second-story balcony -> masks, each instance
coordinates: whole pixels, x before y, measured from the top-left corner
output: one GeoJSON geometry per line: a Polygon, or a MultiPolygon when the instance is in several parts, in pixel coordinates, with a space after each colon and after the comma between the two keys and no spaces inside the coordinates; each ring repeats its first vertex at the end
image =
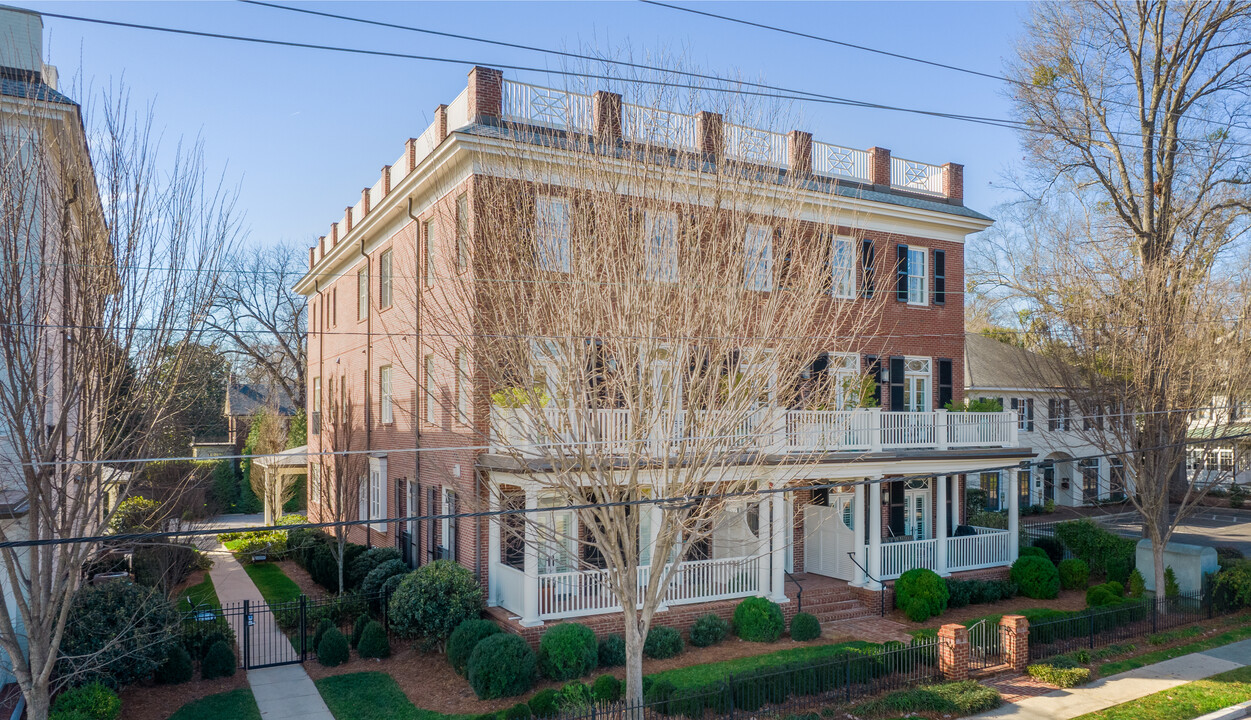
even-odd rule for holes
{"type": "Polygon", "coordinates": [[[916,412],[889,412],[877,408],[846,410],[803,410],[763,407],[745,414],[698,410],[656,411],[649,414],[630,409],[598,409],[547,407],[540,410],[492,407],[491,449],[533,457],[579,453],[585,448],[589,454],[624,455],[633,452],[656,458],[674,454],[682,443],[737,451],[779,454],[876,453],[904,450],[1016,447],[1019,443],[1016,412],[951,412],[944,410],[916,412]]]}

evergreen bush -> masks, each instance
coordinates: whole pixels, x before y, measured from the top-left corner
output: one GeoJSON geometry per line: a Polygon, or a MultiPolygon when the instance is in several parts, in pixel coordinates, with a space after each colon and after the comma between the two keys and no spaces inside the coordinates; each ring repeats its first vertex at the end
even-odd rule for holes
{"type": "Polygon", "coordinates": [[[1059,540],[1053,537],[1044,536],[1033,540],[1032,545],[1043,550],[1051,561],[1058,566],[1064,559],[1064,546],[1059,540]]]}
{"type": "Polygon", "coordinates": [[[729,623],[717,615],[709,613],[698,618],[690,629],[690,636],[691,644],[697,647],[706,647],[714,645],[724,640],[729,630],[729,623]]]}
{"type": "Polygon", "coordinates": [[[1164,575],[1165,581],[1165,598],[1174,598],[1180,595],[1180,589],[1176,579],[1176,575],[1171,567],[1166,567],[1164,575]]]}
{"type": "Polygon", "coordinates": [[[112,687],[122,687],[147,678],[165,661],[170,647],[178,643],[179,615],[164,594],[152,588],[123,582],[111,582],[93,586],[80,587],[73,596],[60,648],[57,675],[64,677],[73,676],[79,682],[101,682],[112,687]]]}
{"type": "Polygon", "coordinates": [[[371,620],[370,616],[366,613],[361,613],[356,619],[353,624],[353,628],[350,641],[350,646],[354,649],[358,647],[362,635],[365,627],[371,620]]]}
{"type": "Polygon", "coordinates": [[[599,641],[598,652],[598,667],[617,667],[625,664],[625,644],[623,636],[619,634],[608,634],[599,641]]]}
{"type": "Polygon", "coordinates": [[[441,646],[458,624],[465,620],[479,617],[483,608],[483,595],[481,587],[468,568],[449,560],[436,560],[405,576],[391,596],[389,609],[392,628],[399,636],[416,638],[423,651],[441,646]]]}
{"type": "Polygon", "coordinates": [[[58,695],[52,705],[50,718],[54,720],[59,717],[89,720],[117,720],[121,712],[121,701],[116,692],[102,683],[96,682],[64,690],[58,695]]]}
{"type": "Polygon", "coordinates": [[[567,622],[559,624],[546,631],[541,637],[538,658],[538,666],[543,676],[557,681],[568,680],[581,677],[595,669],[598,663],[598,647],[594,633],[589,627],[578,623],[567,622]]]}
{"type": "Polygon", "coordinates": [[[1018,557],[1036,556],[1050,559],[1048,555],[1043,548],[1035,546],[1031,546],[1027,547],[1020,547],[1018,557]]]}
{"type": "Polygon", "coordinates": [[[940,615],[947,610],[949,595],[947,583],[934,571],[924,568],[914,568],[903,573],[896,582],[894,587],[895,591],[896,607],[903,609],[909,618],[915,622],[920,622],[931,617],[940,615]]]}
{"type": "Polygon", "coordinates": [[[361,592],[373,608],[379,608],[385,599],[384,592],[384,584],[392,577],[405,575],[410,572],[410,568],[402,560],[396,559],[387,561],[378,565],[366,575],[360,586],[361,592]]]}
{"type": "Polygon", "coordinates": [[[448,640],[446,650],[447,658],[449,663],[457,674],[464,676],[467,671],[468,660],[474,648],[483,638],[502,632],[501,628],[494,622],[484,619],[470,619],[464,621],[454,629],[448,640]]]}
{"type": "Polygon", "coordinates": [[[644,643],[643,653],[647,657],[654,659],[668,659],[676,656],[684,650],[684,643],[680,632],[672,627],[662,626],[653,626],[649,631],[644,643]]]}
{"type": "Polygon", "coordinates": [[[527,703],[517,703],[504,712],[503,720],[529,720],[532,716],[532,712],[527,703]]]}
{"type": "Polygon", "coordinates": [[[370,620],[365,627],[359,642],[357,649],[359,656],[363,658],[385,658],[390,656],[391,652],[389,640],[386,632],[378,621],[370,620]]]}
{"type": "Polygon", "coordinates": [[[320,640],[316,645],[316,654],[319,662],[325,667],[335,667],[348,661],[350,654],[348,639],[336,628],[332,628],[324,632],[320,640]]]}
{"type": "Polygon", "coordinates": [[[557,703],[557,691],[553,688],[546,688],[536,693],[527,703],[534,717],[539,718],[545,718],[556,714],[558,710],[557,703]]]}
{"type": "Polygon", "coordinates": [[[749,597],[740,602],[734,611],[733,620],[734,631],[741,639],[754,642],[773,642],[780,638],[785,628],[785,622],[780,606],[773,602],[761,597],[749,597]]]}
{"type": "MultiPolygon", "coordinates": [[[[468,661],[468,680],[476,695],[481,699],[490,699],[520,695],[530,689],[534,683],[536,663],[535,654],[521,637],[508,633],[499,633],[482,639],[473,650],[468,661]]],[[[531,709],[538,711],[532,704],[531,709]]]]}
{"type": "Polygon", "coordinates": [[[1018,557],[1011,567],[1010,574],[1011,581],[1017,585],[1021,594],[1027,597],[1038,599],[1051,599],[1058,596],[1060,587],[1060,580],[1058,571],[1055,565],[1046,557],[1029,556],[1018,557]]]}
{"type": "Polygon", "coordinates": [[[209,680],[221,677],[229,677],[234,675],[237,668],[237,659],[232,648],[225,641],[219,640],[210,646],[201,664],[201,679],[209,680]]]}
{"type": "Polygon", "coordinates": [[[331,629],[337,629],[336,625],[330,618],[323,618],[316,624],[312,640],[312,645],[314,649],[319,646],[324,634],[331,629]]]}
{"type": "Polygon", "coordinates": [[[1085,562],[1078,558],[1071,558],[1060,562],[1057,568],[1062,588],[1066,590],[1075,590],[1087,588],[1089,582],[1089,568],[1085,562]]]}
{"type": "Polygon", "coordinates": [[[165,660],[155,673],[155,681],[160,684],[180,684],[191,680],[194,675],[194,666],[190,655],[181,645],[172,645],[165,660]]]}
{"type": "Polygon", "coordinates": [[[598,677],[594,682],[591,689],[592,698],[596,701],[601,702],[615,702],[621,699],[624,691],[623,683],[617,678],[612,675],[605,674],[598,677]]]}
{"type": "Polygon", "coordinates": [[[801,642],[817,639],[821,637],[821,628],[820,623],[816,616],[809,613],[799,612],[794,617],[791,622],[790,633],[792,639],[801,642]]]}
{"type": "Polygon", "coordinates": [[[1145,581],[1141,573],[1135,568],[1131,573],[1128,580],[1126,590],[1128,597],[1135,598],[1142,597],[1145,591],[1145,581]]]}

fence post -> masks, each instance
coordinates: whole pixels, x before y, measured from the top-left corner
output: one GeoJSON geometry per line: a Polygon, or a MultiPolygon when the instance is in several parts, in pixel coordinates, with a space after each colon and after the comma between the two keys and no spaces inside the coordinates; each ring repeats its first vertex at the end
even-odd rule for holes
{"type": "Polygon", "coordinates": [[[1089,626],[1089,647],[1092,651],[1095,647],[1095,617],[1094,613],[1088,614],[1089,626]]]}
{"type": "Polygon", "coordinates": [[[956,624],[946,624],[939,629],[938,636],[939,668],[945,679],[949,681],[960,681],[968,679],[969,669],[969,631],[964,625],[956,624]]]}
{"type": "Polygon", "coordinates": [[[251,616],[250,607],[250,600],[244,599],[243,606],[243,669],[249,669],[250,661],[250,620],[251,616]]]}
{"type": "Polygon", "coordinates": [[[1028,642],[1029,626],[1028,619],[1020,615],[1005,615],[1000,619],[999,628],[1001,635],[1003,662],[1018,672],[1023,672],[1028,664],[1029,654],[1028,642]]]}
{"type": "Polygon", "coordinates": [[[301,663],[306,662],[307,650],[307,619],[306,615],[307,603],[307,596],[302,593],[300,597],[300,614],[299,621],[300,633],[301,663]]]}
{"type": "Polygon", "coordinates": [[[1207,615],[1208,619],[1212,619],[1214,617],[1213,602],[1213,594],[1210,590],[1205,593],[1205,600],[1207,607],[1207,615]]]}

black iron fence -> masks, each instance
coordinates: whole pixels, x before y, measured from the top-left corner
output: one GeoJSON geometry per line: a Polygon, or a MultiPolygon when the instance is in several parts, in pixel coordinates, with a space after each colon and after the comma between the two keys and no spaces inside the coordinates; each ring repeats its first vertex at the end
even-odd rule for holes
{"type": "Polygon", "coordinates": [[[1005,643],[1004,636],[1009,630],[1001,627],[997,624],[990,624],[984,619],[969,627],[969,670],[982,670],[1003,664],[1005,643]]]}
{"type": "Polygon", "coordinates": [[[1214,614],[1210,594],[1194,593],[1173,597],[1145,598],[1107,607],[1093,608],[1075,615],[1049,620],[1032,621],[1029,628],[1029,652],[1031,661],[1038,660],[1082,649],[1091,650],[1137,638],[1141,638],[1204,618],[1211,618],[1214,614]]]}

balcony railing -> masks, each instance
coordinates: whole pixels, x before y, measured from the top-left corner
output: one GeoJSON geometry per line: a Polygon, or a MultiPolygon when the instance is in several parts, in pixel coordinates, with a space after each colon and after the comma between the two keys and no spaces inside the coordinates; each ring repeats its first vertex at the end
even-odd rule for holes
{"type": "Polygon", "coordinates": [[[566,445],[570,454],[587,448],[594,454],[624,455],[633,452],[650,456],[669,456],[684,443],[702,449],[767,452],[773,454],[804,453],[873,452],[913,449],[949,449],[983,447],[1016,447],[1018,443],[1016,412],[949,412],[944,410],[920,412],[885,412],[877,408],[842,411],[794,410],[764,407],[750,413],[721,414],[716,411],[691,411],[663,412],[646,419],[631,409],[544,408],[538,411],[492,407],[492,446],[496,450],[538,457],[560,451],[566,445]]]}
{"type": "MultiPolygon", "coordinates": [[[[1011,563],[1009,531],[989,528],[975,527],[975,535],[947,538],[946,572],[954,572],[1003,566],[1011,563]]],[[[938,569],[936,555],[938,538],[885,543],[881,544],[881,580],[895,579],[912,568],[938,569]]],[[[867,556],[870,547],[866,544],[865,551],[867,556]]]]}

